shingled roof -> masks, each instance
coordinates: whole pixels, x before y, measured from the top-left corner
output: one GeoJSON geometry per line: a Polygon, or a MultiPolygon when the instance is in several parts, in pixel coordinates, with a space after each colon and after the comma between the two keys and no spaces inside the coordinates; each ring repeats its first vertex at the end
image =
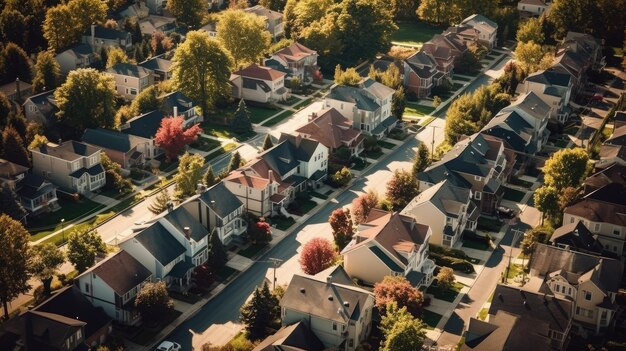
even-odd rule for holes
{"type": "Polygon", "coordinates": [[[564,225],[556,229],[549,240],[556,245],[566,245],[572,249],[577,251],[590,252],[600,255],[604,252],[602,243],[598,240],[597,235],[594,235],[585,225],[582,221],[576,221],[578,222],[564,225]]]}
{"type": "Polygon", "coordinates": [[[100,151],[100,149],[82,142],[70,140],[57,145],[49,143],[40,146],[35,149],[44,154],[50,155],[67,161],[73,161],[83,157],[88,157],[100,151]]]}
{"type": "Polygon", "coordinates": [[[160,263],[164,266],[170,263],[179,256],[185,253],[186,251],[185,247],[179,243],[167,229],[159,222],[155,222],[155,223],[141,231],[129,240],[136,240],[160,263]]]}
{"type": "Polygon", "coordinates": [[[307,57],[313,54],[316,54],[316,51],[312,50],[297,42],[295,42],[290,45],[275,52],[274,55],[280,57],[283,61],[288,62],[295,62],[305,57],[307,57]]]}
{"type": "Polygon", "coordinates": [[[82,138],[85,143],[126,153],[132,149],[129,135],[118,131],[99,128],[94,129],[90,128],[86,128],[82,138]]]}
{"type": "Polygon", "coordinates": [[[234,72],[233,74],[248,78],[258,79],[266,81],[273,81],[283,77],[287,74],[274,69],[268,67],[260,66],[256,64],[252,64],[252,65],[234,72]]]}
{"type": "Polygon", "coordinates": [[[335,149],[348,144],[360,136],[361,132],[352,128],[352,121],[344,117],[340,112],[333,108],[321,110],[317,113],[317,117],[313,118],[310,122],[297,129],[296,132],[307,135],[308,137],[321,143],[325,146],[331,149],[335,149]]]}
{"type": "Polygon", "coordinates": [[[137,260],[124,250],[119,251],[119,252],[107,259],[102,261],[81,275],[95,274],[120,296],[122,296],[136,286],[144,281],[151,276],[151,272],[137,260]]]}
{"type": "Polygon", "coordinates": [[[216,214],[222,218],[226,218],[230,214],[240,208],[243,204],[239,199],[239,198],[229,191],[225,186],[223,182],[219,182],[202,193],[199,198],[205,205],[210,207],[216,214]]]}

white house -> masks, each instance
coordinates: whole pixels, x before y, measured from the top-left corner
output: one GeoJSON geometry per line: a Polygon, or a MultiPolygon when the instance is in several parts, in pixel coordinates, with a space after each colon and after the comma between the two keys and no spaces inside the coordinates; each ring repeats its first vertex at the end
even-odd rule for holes
{"type": "Polygon", "coordinates": [[[119,63],[109,68],[106,72],[113,77],[118,94],[127,100],[132,100],[144,90],[155,83],[155,78],[152,71],[141,66],[127,63],[119,63]]]}
{"type": "Polygon", "coordinates": [[[524,94],[532,91],[536,95],[548,105],[550,109],[550,118],[562,123],[565,122],[570,112],[569,104],[573,89],[573,82],[572,77],[568,74],[558,72],[552,69],[539,71],[529,75],[518,87],[518,93],[524,94]]]}
{"type": "Polygon", "coordinates": [[[478,14],[473,14],[462,21],[461,24],[467,25],[473,27],[478,33],[478,41],[486,46],[490,49],[497,45],[497,33],[498,27],[497,23],[489,19],[482,15],[478,14]]]}
{"type": "Polygon", "coordinates": [[[552,4],[552,2],[548,0],[522,0],[518,2],[517,7],[518,11],[525,12],[529,13],[533,15],[538,16],[544,13],[549,9],[552,4]]]}
{"type": "Polygon", "coordinates": [[[284,84],[286,73],[267,67],[254,64],[234,72],[229,79],[232,87],[232,97],[239,99],[243,99],[263,103],[282,101],[288,98],[289,92],[284,84]]]}
{"type": "Polygon", "coordinates": [[[92,48],[87,44],[78,44],[56,55],[55,58],[59,65],[62,74],[67,75],[71,71],[80,68],[86,68],[96,61],[96,55],[92,52],[92,48]]]}

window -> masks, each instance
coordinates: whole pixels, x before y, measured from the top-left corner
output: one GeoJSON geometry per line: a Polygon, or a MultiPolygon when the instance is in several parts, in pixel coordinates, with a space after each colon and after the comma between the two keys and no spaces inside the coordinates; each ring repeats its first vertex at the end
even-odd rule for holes
{"type": "Polygon", "coordinates": [[[614,227],[613,232],[613,234],[618,236],[621,235],[621,229],[618,227],[614,227]]]}
{"type": "Polygon", "coordinates": [[[85,283],[85,291],[86,293],[90,293],[90,287],[89,283],[85,283]]]}
{"type": "Polygon", "coordinates": [[[477,200],[481,200],[481,194],[482,196],[481,192],[475,192],[475,199],[477,200]]]}
{"type": "Polygon", "coordinates": [[[583,291],[584,296],[585,300],[590,301],[592,298],[592,293],[589,291],[583,291]]]}
{"type": "Polygon", "coordinates": [[[570,223],[574,223],[575,221],[575,220],[572,216],[570,219],[570,223]]]}
{"type": "Polygon", "coordinates": [[[337,323],[333,322],[332,328],[334,332],[335,331],[337,330],[337,323]]]}
{"type": "Polygon", "coordinates": [[[474,179],[477,181],[481,181],[482,179],[482,177],[478,176],[474,176],[474,179]]]}
{"type": "Polygon", "coordinates": [[[131,88],[130,91],[130,95],[137,95],[137,89],[133,88],[131,88]]]}
{"type": "Polygon", "coordinates": [[[354,341],[351,337],[351,339],[349,339],[349,346],[350,348],[354,347],[354,341]]]}
{"type": "Polygon", "coordinates": [[[599,223],[595,223],[594,226],[594,230],[595,232],[599,232],[601,228],[601,224],[599,223]]]}

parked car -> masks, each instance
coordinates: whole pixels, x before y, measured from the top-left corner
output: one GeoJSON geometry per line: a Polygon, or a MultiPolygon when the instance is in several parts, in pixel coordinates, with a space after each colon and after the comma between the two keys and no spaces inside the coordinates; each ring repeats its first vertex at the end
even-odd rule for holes
{"type": "Polygon", "coordinates": [[[512,209],[507,207],[501,206],[500,205],[497,209],[497,211],[498,215],[502,217],[511,218],[515,217],[516,214],[515,210],[512,209]]]}
{"type": "Polygon", "coordinates": [[[181,351],[181,345],[177,343],[168,341],[164,341],[157,347],[156,351],[181,351]]]}

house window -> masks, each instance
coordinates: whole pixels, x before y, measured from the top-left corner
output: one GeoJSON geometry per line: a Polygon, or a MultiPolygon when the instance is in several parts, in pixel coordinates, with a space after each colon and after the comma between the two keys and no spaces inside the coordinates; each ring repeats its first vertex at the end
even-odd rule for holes
{"type": "Polygon", "coordinates": [[[335,331],[337,330],[337,323],[333,322],[332,328],[334,332],[335,331]]]}
{"type": "Polygon", "coordinates": [[[619,235],[617,236],[621,235],[621,229],[618,227],[614,227],[613,232],[614,235],[619,235]]]}
{"type": "Polygon", "coordinates": [[[594,227],[594,231],[597,232],[599,232],[601,228],[601,224],[599,223],[595,223],[594,227]]]}
{"type": "Polygon", "coordinates": [[[592,298],[592,293],[589,291],[583,291],[584,296],[585,300],[590,301],[592,298]]]}
{"type": "Polygon", "coordinates": [[[481,200],[482,195],[481,192],[475,192],[475,199],[477,200],[481,200]]]}
{"type": "Polygon", "coordinates": [[[481,181],[482,179],[482,177],[478,176],[474,176],[474,179],[477,181],[481,181]]]}
{"type": "Polygon", "coordinates": [[[575,220],[572,216],[570,219],[570,223],[574,223],[575,221],[575,220]]]}
{"type": "Polygon", "coordinates": [[[125,79],[124,77],[124,83],[127,83],[128,82],[126,77],[125,79]]]}
{"type": "Polygon", "coordinates": [[[354,347],[354,339],[350,338],[352,339],[349,339],[349,346],[350,348],[354,347]]]}
{"type": "Polygon", "coordinates": [[[133,88],[131,88],[130,91],[130,95],[137,95],[137,89],[133,88]]]}
{"type": "Polygon", "coordinates": [[[86,293],[90,293],[90,287],[89,283],[85,283],[85,291],[86,293]]]}

